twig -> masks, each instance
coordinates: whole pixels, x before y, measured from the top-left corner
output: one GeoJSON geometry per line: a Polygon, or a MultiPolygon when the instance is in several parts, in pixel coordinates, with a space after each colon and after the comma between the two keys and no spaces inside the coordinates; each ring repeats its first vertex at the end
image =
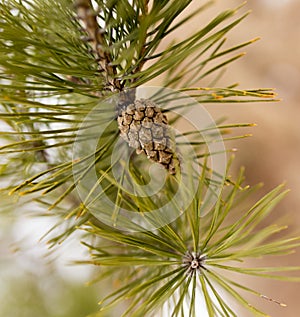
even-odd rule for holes
{"type": "Polygon", "coordinates": [[[117,73],[116,68],[111,65],[112,59],[111,55],[106,50],[106,44],[104,36],[105,30],[100,27],[97,21],[96,15],[92,4],[90,0],[77,0],[75,4],[77,11],[78,18],[83,22],[86,31],[94,53],[97,55],[97,61],[100,67],[100,70],[105,72],[106,76],[107,83],[109,87],[112,91],[121,91],[123,87],[122,86],[119,80],[115,78],[117,73]]]}
{"type": "MultiPolygon", "coordinates": [[[[135,98],[135,88],[128,91],[124,91],[124,84],[117,78],[117,68],[112,65],[113,58],[107,49],[108,45],[104,37],[105,31],[98,23],[96,14],[93,6],[91,0],[77,0],[74,7],[76,8],[78,17],[83,23],[84,28],[88,36],[87,40],[88,40],[97,59],[101,72],[105,73],[108,88],[113,92],[119,92],[119,103],[117,107],[118,112],[121,109],[134,102],[135,98]]],[[[132,73],[136,73],[140,72],[146,60],[144,58],[132,73]]],[[[149,5],[149,0],[144,0],[144,5],[145,15],[148,15],[149,5]]],[[[144,44],[143,46],[140,53],[140,59],[144,54],[146,50],[144,44]]],[[[142,20],[146,17],[141,14],[140,19],[142,20]]],[[[131,81],[133,81],[137,81],[137,77],[131,81]]]]}

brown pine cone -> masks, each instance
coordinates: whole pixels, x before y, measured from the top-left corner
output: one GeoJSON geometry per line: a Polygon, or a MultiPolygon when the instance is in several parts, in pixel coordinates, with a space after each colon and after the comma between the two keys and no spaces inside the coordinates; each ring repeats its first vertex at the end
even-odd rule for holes
{"type": "Polygon", "coordinates": [[[176,166],[179,166],[179,162],[175,154],[175,142],[171,135],[166,116],[161,111],[156,105],[155,103],[147,99],[140,99],[129,105],[123,110],[120,113],[118,117],[118,124],[121,137],[132,147],[136,149],[137,154],[145,153],[148,158],[163,165],[169,172],[169,173],[174,175],[176,172],[176,166]]]}

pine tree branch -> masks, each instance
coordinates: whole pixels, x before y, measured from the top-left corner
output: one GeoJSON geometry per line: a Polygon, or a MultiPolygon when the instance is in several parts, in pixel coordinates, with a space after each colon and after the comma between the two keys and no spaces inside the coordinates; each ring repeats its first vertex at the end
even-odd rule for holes
{"type": "MultiPolygon", "coordinates": [[[[237,316],[216,289],[222,289],[230,294],[241,304],[253,312],[262,314],[250,305],[239,292],[240,288],[271,302],[281,303],[220,275],[219,271],[299,281],[299,277],[287,277],[268,274],[271,268],[244,268],[239,265],[231,266],[230,262],[270,255],[286,255],[300,245],[300,238],[277,237],[287,226],[262,225],[272,209],[287,193],[279,187],[268,194],[252,207],[244,207],[243,202],[255,189],[243,186],[243,170],[234,181],[229,174],[229,166],[223,171],[216,170],[210,159],[227,150],[208,147],[212,144],[248,136],[248,134],[218,139],[218,130],[225,135],[227,128],[249,126],[240,124],[232,125],[205,125],[174,136],[178,148],[184,154],[188,145],[192,151],[181,157],[186,169],[177,177],[167,177],[161,189],[153,194],[148,191],[156,182],[151,183],[150,164],[143,157],[131,156],[126,143],[120,141],[115,112],[134,102],[136,88],[160,76],[166,76],[164,86],[178,90],[174,94],[160,89],[149,98],[167,113],[179,111],[167,124],[176,129],[182,113],[199,104],[189,101],[190,97],[202,103],[274,101],[275,95],[271,89],[237,90],[235,84],[223,88],[216,85],[226,66],[243,55],[238,51],[257,39],[230,47],[225,47],[225,36],[248,15],[231,20],[239,8],[224,11],[192,34],[164,49],[160,49],[164,40],[212,2],[208,1],[196,11],[177,22],[177,18],[193,0],[121,0],[9,0],[0,0],[0,96],[1,108],[0,119],[7,124],[11,132],[0,132],[0,137],[6,140],[0,148],[0,154],[8,155],[6,161],[0,164],[0,183],[3,179],[10,184],[2,191],[29,197],[31,201],[50,211],[42,214],[59,216],[62,220],[50,230],[50,247],[59,244],[79,229],[85,229],[87,241],[84,245],[90,249],[91,260],[80,262],[103,266],[99,278],[109,277],[113,281],[121,281],[125,284],[102,300],[102,308],[107,309],[118,302],[130,302],[122,316],[149,316],[167,305],[171,306],[169,316],[184,316],[183,305],[189,302],[190,316],[195,316],[198,295],[203,295],[209,316],[237,316]],[[119,92],[117,102],[106,102],[106,97],[119,92]],[[212,199],[217,199],[211,207],[206,203],[212,199]],[[162,213],[151,213],[162,208],[162,213]],[[241,214],[231,214],[239,209],[241,214]],[[167,213],[172,210],[172,220],[167,213]],[[190,192],[194,195],[189,202],[190,192]],[[208,79],[211,84],[202,83],[208,79]]],[[[274,272],[298,271],[298,267],[276,268],[274,272]]],[[[152,115],[141,116],[145,125],[152,115]]],[[[129,110],[123,112],[132,120],[129,110]]],[[[155,175],[159,181],[159,169],[155,175]]]]}
{"type": "Polygon", "coordinates": [[[117,73],[116,67],[111,65],[112,59],[111,55],[106,49],[106,42],[104,36],[105,30],[99,26],[95,12],[92,4],[90,0],[77,0],[75,5],[77,12],[78,17],[83,23],[93,50],[97,57],[97,61],[100,67],[100,71],[105,71],[106,75],[107,84],[110,90],[113,91],[118,90],[118,91],[122,90],[122,86],[119,80],[115,78],[117,73]]]}

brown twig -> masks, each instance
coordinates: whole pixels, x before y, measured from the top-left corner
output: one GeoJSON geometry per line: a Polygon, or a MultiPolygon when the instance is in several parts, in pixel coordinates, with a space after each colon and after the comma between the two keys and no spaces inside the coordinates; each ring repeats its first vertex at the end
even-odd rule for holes
{"type": "MultiPolygon", "coordinates": [[[[135,88],[128,91],[124,91],[124,84],[117,78],[117,68],[111,64],[113,60],[111,55],[107,49],[108,45],[104,37],[105,31],[98,23],[96,14],[93,6],[91,0],[77,0],[75,4],[78,18],[83,22],[83,25],[88,37],[88,40],[95,55],[101,72],[105,73],[108,89],[114,92],[120,92],[118,110],[125,107],[135,100],[135,88]]],[[[140,72],[146,60],[142,60],[132,73],[140,72]]],[[[149,5],[149,0],[144,0],[145,10],[145,14],[148,15],[149,5]]],[[[143,46],[140,52],[140,58],[144,55],[146,49],[143,42],[143,46]]],[[[146,17],[142,15],[140,18],[142,20],[146,17]]],[[[137,78],[132,80],[133,81],[137,81],[137,78]]]]}
{"type": "Polygon", "coordinates": [[[115,78],[117,74],[116,68],[111,65],[112,59],[111,55],[106,49],[106,44],[104,36],[105,30],[100,27],[97,21],[96,15],[92,4],[90,0],[77,0],[75,6],[77,10],[77,14],[79,19],[83,22],[85,29],[88,35],[88,38],[92,47],[93,51],[97,56],[97,61],[100,67],[100,71],[105,71],[107,83],[111,91],[121,91],[122,87],[121,82],[115,78]]]}

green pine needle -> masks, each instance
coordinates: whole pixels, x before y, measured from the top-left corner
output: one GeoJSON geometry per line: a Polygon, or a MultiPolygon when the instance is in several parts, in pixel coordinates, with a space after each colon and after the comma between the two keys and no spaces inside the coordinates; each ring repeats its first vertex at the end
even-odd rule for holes
{"type": "MultiPolygon", "coordinates": [[[[205,306],[209,316],[239,316],[223,296],[224,292],[255,315],[268,316],[250,304],[239,291],[242,291],[283,306],[280,302],[227,278],[226,272],[291,281],[299,281],[299,276],[291,277],[283,274],[299,271],[299,267],[245,267],[240,265],[245,259],[291,254],[300,244],[300,238],[281,234],[287,226],[268,225],[264,222],[274,208],[288,192],[279,185],[248,209],[243,203],[257,187],[244,186],[245,178],[242,169],[235,180],[229,176],[230,160],[224,175],[211,167],[211,159],[220,154],[233,151],[222,149],[209,152],[208,145],[248,137],[249,133],[218,138],[236,128],[250,127],[254,124],[225,124],[220,119],[215,127],[207,126],[199,131],[189,130],[175,136],[176,145],[183,151],[189,144],[193,152],[186,163],[187,168],[183,175],[167,176],[165,183],[158,195],[150,195],[143,189],[151,180],[148,170],[151,163],[135,154],[129,165],[121,157],[112,164],[113,149],[120,140],[116,119],[119,109],[111,103],[117,94],[128,97],[124,92],[131,89],[135,99],[136,89],[152,80],[163,78],[165,87],[176,89],[200,103],[227,103],[268,102],[278,100],[273,89],[238,89],[236,84],[220,87],[217,83],[229,65],[244,55],[240,50],[256,41],[256,38],[227,48],[226,37],[249,13],[240,13],[242,6],[222,12],[191,34],[161,50],[163,42],[171,39],[179,30],[214,2],[209,0],[183,19],[180,15],[195,1],[135,0],[131,1],[49,0],[0,0],[0,102],[1,138],[0,155],[5,158],[0,165],[1,194],[10,194],[13,203],[36,203],[44,209],[44,216],[55,215],[60,219],[55,227],[48,232],[50,248],[60,244],[75,231],[82,230],[86,238],[83,244],[90,250],[90,258],[76,262],[100,266],[101,270],[96,280],[110,279],[112,285],[111,292],[100,303],[100,316],[114,309],[114,305],[122,305],[124,317],[157,316],[196,316],[199,302],[205,306]],[[182,209],[180,200],[173,200],[180,184],[180,176],[187,180],[182,186],[182,201],[194,191],[193,199],[182,209]],[[171,221],[165,212],[152,217],[151,212],[164,206],[171,201],[169,208],[178,217],[171,221]],[[99,136],[99,129],[106,127],[94,148],[85,152],[81,150],[99,136]],[[123,213],[125,209],[155,229],[146,231],[144,225],[123,213]],[[92,172],[96,175],[87,188],[85,181],[92,172]],[[207,202],[205,196],[216,199],[211,207],[207,202]],[[120,167],[119,179],[113,172],[116,166],[120,167]],[[118,229],[120,223],[133,232],[118,229]],[[133,193],[127,190],[128,183],[133,187],[133,193]],[[204,88],[204,80],[211,84],[204,88]],[[209,141],[202,136],[207,133],[209,141]]],[[[180,122],[180,116],[196,105],[184,98],[174,105],[175,94],[162,94],[158,92],[151,98],[159,105],[168,105],[163,112],[169,116],[169,126],[176,127],[180,122]]],[[[120,146],[122,155],[130,150],[124,141],[120,146]]],[[[2,209],[7,209],[6,199],[2,209]]]]}
{"type": "MultiPolygon", "coordinates": [[[[176,303],[173,309],[172,316],[189,316],[188,313],[182,313],[182,308],[187,301],[191,300],[191,305],[196,305],[195,294],[203,294],[209,316],[216,316],[218,311],[225,316],[234,316],[238,315],[222,297],[219,292],[220,288],[227,292],[244,307],[256,314],[268,316],[251,305],[239,292],[237,288],[241,288],[255,295],[272,302],[278,303],[277,301],[226,278],[226,271],[255,276],[288,281],[299,281],[299,277],[270,274],[272,272],[280,273],[299,272],[300,267],[267,267],[245,268],[237,265],[233,266],[228,263],[240,262],[247,258],[259,258],[271,255],[284,255],[292,251],[300,245],[299,238],[280,237],[276,236],[278,232],[287,228],[268,225],[261,229],[263,221],[286,193],[281,185],[262,197],[260,201],[249,209],[240,209],[240,218],[234,221],[230,213],[237,213],[231,207],[241,203],[239,197],[252,189],[240,187],[243,176],[242,171],[232,188],[225,187],[222,196],[209,214],[199,218],[198,210],[201,205],[202,195],[199,187],[199,194],[191,206],[178,220],[154,232],[143,232],[132,234],[125,232],[103,229],[90,223],[86,228],[88,232],[99,237],[99,246],[85,244],[90,250],[92,259],[88,263],[103,267],[103,275],[106,267],[115,267],[122,270],[123,266],[138,276],[133,274],[132,279],[125,281],[126,292],[122,287],[104,300],[101,304],[104,310],[107,304],[109,308],[118,303],[130,303],[126,311],[122,316],[139,316],[157,312],[171,301],[172,296],[176,297],[176,303]],[[187,252],[194,252],[203,256],[201,267],[193,270],[183,264],[187,252]],[[143,276],[140,282],[136,283],[136,277],[143,276]],[[170,235],[176,227],[176,235],[170,235]],[[193,280],[197,275],[200,280],[193,280]],[[149,276],[156,276],[152,280],[149,276]],[[119,299],[115,302],[115,295],[119,299]],[[260,226],[259,230],[255,229],[260,226]]],[[[278,304],[284,307],[283,303],[278,304]]],[[[195,306],[191,311],[195,311],[195,306]]],[[[194,312],[191,316],[196,316],[194,312]]]]}

